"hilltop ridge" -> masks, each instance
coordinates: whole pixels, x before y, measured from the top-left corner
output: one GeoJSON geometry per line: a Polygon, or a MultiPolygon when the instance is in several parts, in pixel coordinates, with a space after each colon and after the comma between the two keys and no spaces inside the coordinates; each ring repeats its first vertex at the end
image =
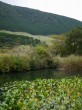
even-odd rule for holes
{"type": "Polygon", "coordinates": [[[73,28],[78,26],[82,26],[82,22],[74,19],[63,16],[62,16],[55,14],[44,12],[37,10],[23,7],[15,6],[8,4],[4,3],[0,1],[0,30],[19,31],[17,32],[21,31],[22,32],[26,32],[37,35],[44,35],[55,34],[59,34],[64,33],[69,31],[73,28]]]}

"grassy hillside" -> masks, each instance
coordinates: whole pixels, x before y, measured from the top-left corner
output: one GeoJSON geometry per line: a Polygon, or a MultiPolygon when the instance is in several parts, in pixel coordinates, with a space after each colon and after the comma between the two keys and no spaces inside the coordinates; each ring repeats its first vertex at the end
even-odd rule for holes
{"type": "MultiPolygon", "coordinates": [[[[29,38],[34,39],[40,41],[42,43],[44,43],[48,45],[52,45],[52,42],[56,39],[53,37],[40,35],[34,35],[24,32],[11,32],[13,31],[0,30],[0,33],[4,33],[9,35],[10,34],[15,36],[16,35],[23,36],[23,38],[24,38],[28,37],[26,38],[31,37],[29,38]]],[[[56,34],[55,36],[57,36],[56,34]]]]}
{"type": "Polygon", "coordinates": [[[58,34],[66,32],[70,30],[74,27],[78,26],[82,26],[82,22],[72,19],[67,17],[61,16],[54,14],[43,12],[37,10],[21,7],[14,6],[1,2],[0,3],[0,29],[3,30],[15,31],[26,32],[37,35],[43,35],[58,34]]]}
{"type": "Polygon", "coordinates": [[[20,34],[18,35],[13,33],[15,32],[12,32],[0,31],[0,46],[1,48],[6,47],[12,47],[20,45],[30,45],[35,46],[39,44],[43,44],[43,42],[42,42],[38,39],[35,38],[35,40],[33,37],[25,36],[20,34]]]}

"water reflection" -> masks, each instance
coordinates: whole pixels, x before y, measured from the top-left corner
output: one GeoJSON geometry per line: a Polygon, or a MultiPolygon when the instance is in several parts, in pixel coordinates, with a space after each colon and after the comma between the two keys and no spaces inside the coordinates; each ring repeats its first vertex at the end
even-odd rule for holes
{"type": "MultiPolygon", "coordinates": [[[[76,72],[71,73],[67,73],[64,71],[57,71],[53,69],[45,69],[47,70],[43,70],[31,71],[24,73],[12,73],[0,74],[0,85],[1,85],[7,82],[17,81],[26,80],[34,80],[38,78],[43,79],[56,78],[61,78],[74,76],[78,75],[78,73],[76,72]]],[[[81,75],[82,77],[82,72],[79,72],[80,77],[81,75]]]]}

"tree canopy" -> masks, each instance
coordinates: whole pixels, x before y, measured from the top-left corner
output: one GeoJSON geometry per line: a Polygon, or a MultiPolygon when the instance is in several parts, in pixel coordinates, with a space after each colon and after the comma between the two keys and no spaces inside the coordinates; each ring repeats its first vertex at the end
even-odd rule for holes
{"type": "Polygon", "coordinates": [[[67,33],[67,38],[65,42],[66,44],[66,49],[68,54],[77,54],[81,55],[82,53],[82,27],[80,27],[73,29],[68,35],[67,33]]]}

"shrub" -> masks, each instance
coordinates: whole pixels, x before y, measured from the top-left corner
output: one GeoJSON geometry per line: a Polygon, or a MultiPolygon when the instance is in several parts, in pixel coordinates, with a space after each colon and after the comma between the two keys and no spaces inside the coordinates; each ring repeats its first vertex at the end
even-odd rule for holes
{"type": "Polygon", "coordinates": [[[42,46],[37,46],[36,49],[37,54],[41,57],[47,57],[48,54],[47,49],[46,47],[42,46]]]}
{"type": "Polygon", "coordinates": [[[0,56],[0,71],[4,73],[6,72],[10,72],[11,66],[11,60],[10,56],[6,56],[8,55],[4,56],[0,56]]]}
{"type": "Polygon", "coordinates": [[[74,29],[73,30],[65,36],[67,36],[66,42],[65,40],[66,46],[67,54],[73,54],[82,55],[82,28],[79,27],[74,29]]]}
{"type": "Polygon", "coordinates": [[[8,72],[12,71],[10,72],[17,71],[23,71],[30,70],[30,67],[29,62],[27,57],[23,56],[11,56],[10,54],[8,55],[4,55],[6,56],[2,55],[0,57],[0,71],[4,73],[8,72]]]}
{"type": "Polygon", "coordinates": [[[41,68],[41,64],[39,56],[36,54],[32,54],[29,59],[30,67],[32,70],[35,69],[40,69],[41,68]]]}
{"type": "Polygon", "coordinates": [[[12,62],[11,71],[19,71],[17,72],[21,71],[25,71],[30,70],[30,65],[27,57],[21,56],[13,56],[12,58],[12,62]]]}
{"type": "Polygon", "coordinates": [[[59,66],[60,61],[59,63],[59,57],[57,56],[55,56],[52,61],[52,67],[56,68],[60,67],[59,66]]]}

